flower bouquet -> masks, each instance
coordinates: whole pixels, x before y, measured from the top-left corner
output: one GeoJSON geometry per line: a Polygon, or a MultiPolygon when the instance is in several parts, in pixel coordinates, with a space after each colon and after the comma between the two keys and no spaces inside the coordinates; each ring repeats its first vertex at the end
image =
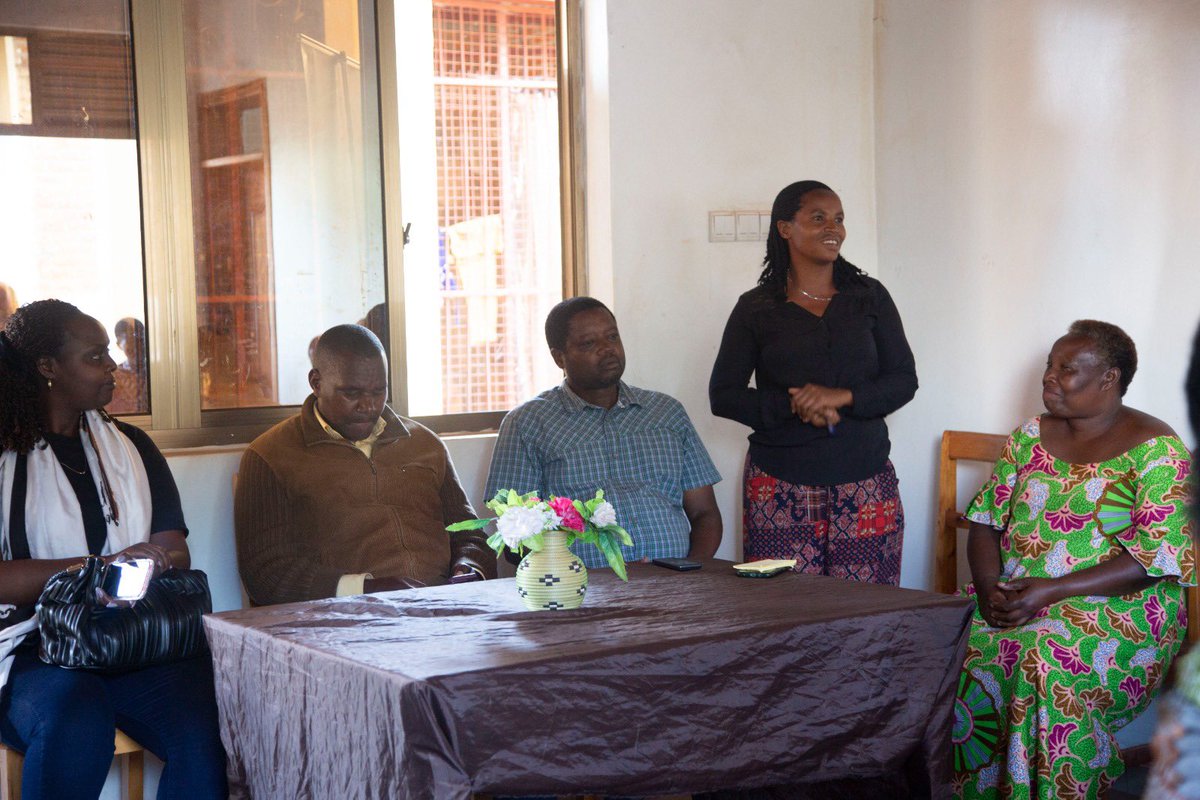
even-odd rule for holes
{"type": "Polygon", "coordinates": [[[604,499],[604,492],[598,489],[594,497],[585,501],[553,496],[548,501],[540,499],[535,492],[520,494],[511,489],[500,491],[486,504],[498,517],[462,521],[446,527],[451,531],[478,530],[495,521],[498,530],[487,539],[487,544],[499,554],[506,547],[521,556],[527,551],[540,552],[547,546],[547,534],[557,532],[565,533],[565,547],[578,540],[589,543],[598,548],[616,574],[623,580],[628,580],[621,546],[633,544],[630,534],[618,525],[614,507],[604,499]]]}
{"type": "Polygon", "coordinates": [[[463,521],[447,526],[450,531],[478,530],[495,521],[498,530],[488,538],[487,544],[499,554],[506,547],[519,555],[525,554],[516,570],[516,589],[526,607],[532,610],[557,610],[578,608],[582,603],[588,588],[587,571],[582,562],[568,547],[577,540],[585,541],[597,547],[621,580],[628,580],[621,545],[632,545],[632,538],[617,522],[614,507],[605,500],[603,491],[598,490],[592,499],[584,501],[552,496],[546,502],[533,493],[519,494],[514,490],[500,490],[487,505],[498,517],[463,521]]]}

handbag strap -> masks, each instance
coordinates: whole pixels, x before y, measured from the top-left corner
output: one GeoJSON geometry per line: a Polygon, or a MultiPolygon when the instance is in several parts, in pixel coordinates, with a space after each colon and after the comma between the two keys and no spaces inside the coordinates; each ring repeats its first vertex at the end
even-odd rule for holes
{"type": "MultiPolygon", "coordinates": [[[[14,466],[9,526],[9,542],[13,560],[31,558],[25,526],[25,509],[27,478],[27,454],[22,453],[17,456],[14,466]]],[[[19,606],[4,617],[0,619],[0,629],[11,627],[27,620],[34,615],[36,608],[34,604],[19,606]]],[[[38,640],[36,629],[24,638],[30,645],[38,640]]]]}
{"type": "Polygon", "coordinates": [[[26,529],[25,518],[25,511],[27,488],[27,453],[18,453],[14,467],[12,493],[10,509],[9,532],[10,546],[13,560],[31,558],[26,529]]]}

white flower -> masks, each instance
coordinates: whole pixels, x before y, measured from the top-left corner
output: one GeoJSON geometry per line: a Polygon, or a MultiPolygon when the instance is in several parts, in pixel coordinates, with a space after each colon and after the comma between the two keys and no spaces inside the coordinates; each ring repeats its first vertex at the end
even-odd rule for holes
{"type": "Polygon", "coordinates": [[[616,524],[617,520],[615,510],[611,503],[603,500],[595,509],[589,521],[597,527],[603,528],[607,526],[616,524]]]}
{"type": "Polygon", "coordinates": [[[540,508],[510,507],[501,514],[497,522],[497,529],[506,545],[514,551],[523,540],[539,533],[545,529],[547,521],[546,508],[543,504],[539,504],[540,508]]]}

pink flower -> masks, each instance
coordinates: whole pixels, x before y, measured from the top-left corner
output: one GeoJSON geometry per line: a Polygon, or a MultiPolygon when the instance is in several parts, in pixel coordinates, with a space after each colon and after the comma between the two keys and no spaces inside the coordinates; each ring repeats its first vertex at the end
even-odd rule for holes
{"type": "Polygon", "coordinates": [[[1145,611],[1147,620],[1151,627],[1152,635],[1157,639],[1166,621],[1166,611],[1156,596],[1152,594],[1146,604],[1145,611]]]}
{"type": "Polygon", "coordinates": [[[1176,481],[1181,482],[1185,481],[1190,473],[1190,460],[1186,458],[1175,460],[1176,474],[1176,481]]]}
{"type": "Polygon", "coordinates": [[[997,659],[994,663],[998,663],[1004,671],[1005,677],[1011,679],[1015,667],[1020,657],[1020,646],[1016,641],[1009,639],[1001,639],[999,642],[999,652],[997,659]]]}
{"type": "Polygon", "coordinates": [[[1147,527],[1150,525],[1159,523],[1166,519],[1174,509],[1174,505],[1160,505],[1147,500],[1137,509],[1132,512],[1132,519],[1135,525],[1142,527],[1147,527]]]}
{"type": "Polygon", "coordinates": [[[1048,643],[1052,655],[1065,670],[1076,676],[1089,671],[1089,667],[1082,660],[1076,647],[1068,648],[1050,639],[1048,643]]]}
{"type": "Polygon", "coordinates": [[[562,526],[582,532],[585,528],[585,524],[582,517],[574,506],[573,502],[570,498],[562,497],[556,497],[549,504],[551,508],[560,518],[562,526]]]}
{"type": "Polygon", "coordinates": [[[1136,705],[1146,693],[1145,687],[1140,680],[1133,676],[1128,676],[1119,683],[1118,688],[1126,693],[1132,704],[1136,705]]]}
{"type": "Polygon", "coordinates": [[[1091,515],[1079,514],[1074,513],[1066,508],[1045,513],[1045,517],[1051,529],[1061,532],[1071,532],[1083,529],[1086,523],[1091,519],[1091,515]]]}
{"type": "Polygon", "coordinates": [[[1040,444],[1035,444],[1032,448],[1028,464],[1031,470],[1040,471],[1051,477],[1056,477],[1058,473],[1054,465],[1054,458],[1042,448],[1040,444]]]}
{"type": "Polygon", "coordinates": [[[1079,728],[1076,723],[1059,723],[1052,726],[1048,739],[1050,753],[1053,758],[1059,758],[1071,755],[1071,749],[1068,744],[1068,738],[1071,733],[1079,728]]]}

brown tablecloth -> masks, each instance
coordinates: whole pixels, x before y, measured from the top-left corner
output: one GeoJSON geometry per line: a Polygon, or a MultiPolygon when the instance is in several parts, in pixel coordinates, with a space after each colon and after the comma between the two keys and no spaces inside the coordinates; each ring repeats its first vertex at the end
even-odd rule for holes
{"type": "Polygon", "coordinates": [[[663,795],[902,774],[914,795],[949,796],[952,703],[965,650],[970,604],[960,598],[789,573],[769,579],[738,578],[725,562],[707,562],[701,571],[678,573],[647,565],[631,565],[627,585],[606,570],[594,570],[584,608],[562,612],[524,612],[511,579],[227,612],[204,620],[214,657],[223,740],[228,751],[233,795],[259,798],[467,798],[471,793],[663,795]]]}

